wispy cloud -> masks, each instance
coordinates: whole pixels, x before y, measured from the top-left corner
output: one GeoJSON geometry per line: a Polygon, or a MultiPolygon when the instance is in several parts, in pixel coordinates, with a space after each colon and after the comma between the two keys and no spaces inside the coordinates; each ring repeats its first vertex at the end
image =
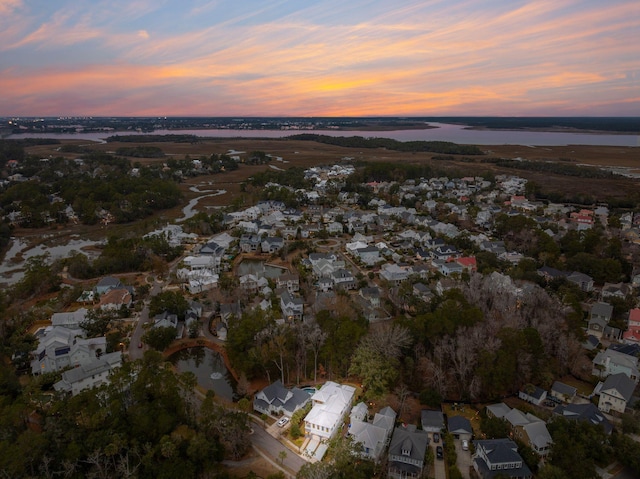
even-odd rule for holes
{"type": "Polygon", "coordinates": [[[548,114],[576,111],[606,110],[607,102],[625,112],[638,103],[640,60],[640,4],[635,0],[617,0],[603,4],[595,1],[497,0],[479,6],[478,2],[441,0],[393,2],[320,0],[312,2],[202,0],[187,7],[174,0],[99,1],[87,4],[61,0],[42,14],[16,0],[0,0],[0,12],[6,11],[12,22],[0,20],[0,78],[0,88],[12,94],[0,107],[8,113],[57,113],[64,98],[67,113],[96,114],[97,110],[111,114],[173,114],[312,114],[538,114],[548,108],[548,114]]]}

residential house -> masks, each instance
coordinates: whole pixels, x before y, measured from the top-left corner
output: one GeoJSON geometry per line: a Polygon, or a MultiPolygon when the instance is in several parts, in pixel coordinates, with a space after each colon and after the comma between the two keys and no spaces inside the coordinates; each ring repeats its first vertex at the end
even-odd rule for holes
{"type": "Polygon", "coordinates": [[[258,276],[250,273],[239,277],[239,284],[241,289],[248,294],[255,294],[258,289],[258,276]]]}
{"type": "Polygon", "coordinates": [[[239,246],[241,252],[246,253],[258,252],[261,247],[262,242],[260,237],[256,234],[243,234],[240,239],[239,246]]]}
{"type": "Polygon", "coordinates": [[[639,380],[640,376],[638,369],[638,357],[629,355],[611,348],[608,348],[607,350],[599,352],[592,361],[594,366],[592,374],[602,379],[610,375],[622,372],[637,384],[639,380]]]}
{"type": "Polygon", "coordinates": [[[121,366],[122,362],[122,353],[118,351],[116,352],[108,353],[79,366],[63,372],[61,380],[55,383],[53,387],[56,391],[66,393],[74,396],[86,389],[90,389],[104,384],[108,384],[110,375],[113,370],[121,366]]]}
{"type": "Polygon", "coordinates": [[[463,267],[463,269],[470,273],[472,272],[476,272],[477,270],[477,262],[475,256],[470,256],[472,257],[462,257],[457,259],[456,262],[463,267]]]}
{"type": "Polygon", "coordinates": [[[467,440],[471,439],[473,435],[473,431],[471,423],[468,418],[458,415],[448,417],[448,431],[453,435],[455,439],[467,440]]]}
{"type": "Polygon", "coordinates": [[[603,299],[613,297],[621,299],[626,299],[627,295],[631,293],[631,289],[630,285],[620,282],[622,283],[605,283],[602,288],[601,295],[603,299]]]}
{"type": "Polygon", "coordinates": [[[634,308],[629,311],[628,324],[627,330],[624,332],[623,337],[624,342],[630,344],[640,344],[640,308],[634,308]]]}
{"type": "Polygon", "coordinates": [[[602,411],[606,413],[613,411],[623,413],[631,400],[636,384],[636,383],[623,373],[618,373],[608,376],[602,385],[599,390],[599,396],[598,408],[602,411]]]}
{"type": "Polygon", "coordinates": [[[432,265],[438,268],[439,272],[445,276],[449,276],[453,274],[460,274],[464,271],[464,267],[460,264],[454,261],[449,261],[449,262],[442,260],[433,260],[432,265]]]}
{"type": "Polygon", "coordinates": [[[259,392],[254,396],[253,408],[260,413],[277,416],[282,415],[290,417],[299,409],[303,408],[311,399],[309,393],[296,387],[289,389],[285,388],[280,379],[276,381],[259,392]]]}
{"type": "Polygon", "coordinates": [[[587,333],[595,336],[600,340],[603,336],[606,328],[613,314],[613,306],[607,303],[601,302],[594,304],[591,308],[589,321],[587,331],[587,333]]]}
{"type": "MultiPolygon", "coordinates": [[[[352,437],[354,442],[359,445],[359,453],[364,457],[379,462],[391,436],[395,422],[396,414],[394,410],[389,407],[386,407],[374,416],[373,423],[369,423],[364,420],[352,419],[349,426],[348,435],[352,437]]],[[[352,413],[351,417],[355,416],[352,413]]]]}
{"type": "Polygon", "coordinates": [[[430,288],[423,283],[414,283],[412,290],[413,294],[422,300],[426,302],[430,301],[433,297],[433,293],[431,292],[430,288]]]}
{"type": "Polygon", "coordinates": [[[70,329],[80,329],[81,325],[86,319],[88,311],[86,308],[81,308],[77,310],[72,312],[54,313],[51,318],[51,322],[52,326],[57,327],[62,327],[70,329]]]}
{"type": "Polygon", "coordinates": [[[379,274],[381,278],[387,281],[392,285],[397,286],[404,281],[409,278],[409,270],[394,263],[388,263],[383,265],[381,269],[379,274]]]}
{"type": "Polygon", "coordinates": [[[183,323],[179,323],[177,315],[169,312],[165,310],[161,313],[155,316],[153,319],[154,322],[152,326],[154,328],[159,328],[163,327],[168,328],[175,328],[176,332],[175,338],[179,339],[182,337],[184,325],[183,323]]]}
{"type": "Polygon", "coordinates": [[[565,403],[571,403],[575,397],[577,392],[576,388],[568,385],[559,381],[554,381],[550,391],[550,396],[559,400],[565,403]]]}
{"type": "Polygon", "coordinates": [[[493,418],[504,419],[511,410],[509,406],[502,402],[496,404],[488,405],[486,408],[486,412],[488,417],[493,418]]]}
{"type": "Polygon", "coordinates": [[[536,386],[531,385],[527,385],[521,390],[520,390],[518,395],[520,399],[539,406],[543,403],[547,396],[547,391],[543,389],[536,386]]]}
{"type": "Polygon", "coordinates": [[[593,290],[594,282],[593,278],[583,273],[578,272],[574,272],[567,276],[567,280],[577,285],[582,291],[589,292],[593,290]]]}
{"type": "Polygon", "coordinates": [[[311,398],[313,407],[304,419],[306,434],[314,439],[319,440],[331,439],[339,430],[343,423],[345,417],[351,406],[355,392],[355,388],[348,385],[342,385],[328,380],[318,391],[316,391],[311,398]]]}
{"type": "Polygon", "coordinates": [[[284,318],[289,321],[302,320],[303,316],[304,309],[304,305],[303,300],[299,297],[293,296],[289,291],[285,291],[281,296],[280,304],[282,313],[284,318]]]}
{"type": "Polygon", "coordinates": [[[316,286],[317,290],[321,292],[327,292],[333,290],[334,285],[333,280],[329,277],[322,277],[317,281],[316,286]]]}
{"type": "Polygon", "coordinates": [[[515,408],[505,414],[504,418],[510,426],[512,435],[517,439],[529,446],[540,456],[546,456],[550,451],[552,439],[543,420],[530,413],[525,413],[515,408]]]}
{"type": "Polygon", "coordinates": [[[373,246],[366,246],[363,248],[359,248],[353,251],[354,255],[360,259],[364,264],[368,266],[372,266],[381,261],[380,251],[377,247],[373,246]]]}
{"type": "Polygon", "coordinates": [[[216,257],[213,255],[202,255],[200,256],[186,256],[183,261],[185,265],[189,267],[190,271],[197,271],[204,270],[208,269],[214,271],[218,271],[220,263],[216,264],[216,257]]]}
{"type": "Polygon", "coordinates": [[[557,406],[553,411],[554,415],[566,418],[570,420],[585,421],[595,425],[601,425],[606,433],[609,434],[613,431],[613,426],[601,411],[592,403],[588,403],[584,404],[570,404],[557,406]]]}
{"type": "Polygon", "coordinates": [[[379,288],[374,286],[375,287],[369,287],[361,288],[359,292],[360,296],[366,300],[371,306],[375,308],[380,307],[380,292],[379,288]]]}
{"type": "Polygon", "coordinates": [[[109,311],[119,310],[122,308],[130,308],[133,303],[132,296],[128,289],[121,288],[123,289],[113,289],[100,297],[99,308],[104,311],[111,310],[109,311]]]}
{"type": "Polygon", "coordinates": [[[95,288],[96,294],[101,295],[106,293],[112,289],[119,289],[124,287],[124,285],[119,279],[112,277],[103,277],[97,284],[95,288]]]}
{"type": "Polygon", "coordinates": [[[425,456],[429,442],[428,433],[423,430],[418,430],[415,425],[407,425],[394,428],[393,434],[389,448],[388,461],[388,478],[393,479],[397,479],[418,478],[422,477],[425,461],[425,456]]]}
{"type": "Polygon", "coordinates": [[[460,256],[459,252],[454,246],[448,245],[442,245],[444,246],[439,246],[432,250],[432,257],[435,259],[443,260],[445,261],[454,260],[460,256]]]}
{"type": "Polygon", "coordinates": [[[227,326],[232,318],[240,318],[242,314],[242,310],[239,302],[234,302],[230,303],[221,303],[219,310],[221,319],[227,326]]]}
{"type": "Polygon", "coordinates": [[[534,476],[520,455],[517,450],[517,445],[511,439],[501,438],[503,439],[479,440],[473,441],[476,451],[473,457],[473,466],[477,474],[484,479],[491,479],[495,477],[507,477],[511,479],[529,479],[534,476]]]}
{"type": "Polygon", "coordinates": [[[282,250],[284,246],[284,239],[280,237],[267,237],[262,240],[261,247],[262,253],[274,254],[282,250]]]}
{"type": "Polygon", "coordinates": [[[281,275],[276,278],[276,288],[281,289],[285,289],[291,293],[299,291],[299,276],[291,273],[286,273],[281,275]]]}
{"type": "Polygon", "coordinates": [[[327,225],[327,232],[331,235],[341,235],[343,232],[343,227],[342,223],[334,221],[327,225]]]}
{"type": "Polygon", "coordinates": [[[81,331],[60,326],[48,328],[39,340],[37,348],[32,352],[31,370],[34,375],[58,371],[70,367],[75,367],[90,363],[102,352],[106,351],[106,337],[85,339],[81,331]]]}
{"type": "Polygon", "coordinates": [[[357,284],[354,275],[347,269],[342,268],[335,271],[331,274],[331,278],[333,281],[335,287],[345,290],[351,290],[356,289],[357,284]]]}
{"type": "Polygon", "coordinates": [[[421,410],[421,425],[423,430],[429,433],[439,433],[443,431],[445,426],[444,417],[443,413],[441,411],[429,410],[421,410]]]}
{"type": "Polygon", "coordinates": [[[365,402],[360,402],[352,407],[349,418],[351,424],[356,421],[361,421],[366,422],[368,415],[368,408],[365,402]]]}
{"type": "Polygon", "coordinates": [[[551,281],[556,279],[565,278],[567,277],[568,273],[545,265],[537,270],[537,273],[541,276],[547,281],[551,281]]]}

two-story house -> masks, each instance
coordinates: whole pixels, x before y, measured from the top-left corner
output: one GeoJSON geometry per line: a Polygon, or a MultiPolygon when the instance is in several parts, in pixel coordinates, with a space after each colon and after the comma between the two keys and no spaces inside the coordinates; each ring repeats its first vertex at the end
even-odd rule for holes
{"type": "Polygon", "coordinates": [[[629,311],[628,324],[627,330],[624,332],[623,337],[624,342],[630,344],[640,344],[640,308],[636,308],[629,311]]]}
{"type": "Polygon", "coordinates": [[[418,430],[415,425],[399,426],[394,429],[393,434],[389,448],[388,461],[388,478],[394,479],[421,478],[423,472],[426,452],[429,442],[428,433],[422,430],[418,430]]]}
{"type": "MultiPolygon", "coordinates": [[[[365,418],[359,419],[355,418],[351,420],[349,427],[348,435],[352,437],[354,442],[359,445],[358,452],[364,457],[377,462],[382,458],[382,454],[389,441],[395,423],[396,415],[395,411],[389,407],[385,407],[375,415],[372,423],[367,422],[365,418]]],[[[354,417],[353,411],[351,417],[354,417]]]]}
{"type": "Polygon", "coordinates": [[[497,476],[502,477],[507,477],[511,479],[530,479],[534,476],[518,452],[516,443],[509,439],[503,438],[502,439],[480,440],[474,441],[476,451],[473,457],[473,466],[478,475],[484,479],[491,479],[497,476]]]}
{"type": "Polygon", "coordinates": [[[346,414],[350,411],[353,398],[355,394],[355,388],[348,385],[342,385],[328,380],[319,390],[315,392],[311,399],[313,405],[311,410],[304,419],[306,434],[313,439],[320,440],[330,439],[338,432],[343,423],[346,414]]]}
{"type": "Polygon", "coordinates": [[[256,234],[243,234],[240,239],[239,246],[241,252],[246,253],[258,252],[261,247],[262,242],[260,237],[256,234]]]}
{"type": "Polygon", "coordinates": [[[592,373],[596,376],[603,379],[610,375],[622,372],[637,384],[639,380],[640,376],[638,369],[638,357],[622,353],[609,347],[607,350],[599,352],[592,361],[594,367],[592,373]]]}
{"type": "Polygon", "coordinates": [[[347,269],[342,268],[335,271],[331,274],[331,278],[333,281],[335,287],[340,289],[347,290],[351,290],[356,288],[356,280],[353,274],[347,269]]]}
{"type": "Polygon", "coordinates": [[[285,320],[293,321],[298,320],[302,320],[303,316],[304,308],[304,303],[302,299],[293,295],[288,291],[282,292],[280,303],[282,313],[285,320]]]}
{"type": "Polygon", "coordinates": [[[54,384],[54,389],[59,392],[70,394],[74,396],[86,389],[90,389],[104,384],[108,384],[110,375],[113,370],[121,366],[122,362],[122,353],[119,351],[103,355],[79,366],[63,372],[61,380],[54,384]]]}
{"type": "Polygon", "coordinates": [[[598,408],[602,411],[608,413],[612,411],[623,413],[631,400],[636,384],[636,383],[623,373],[619,373],[608,376],[599,389],[599,396],[598,408]]]}
{"type": "Polygon", "coordinates": [[[284,246],[284,239],[281,237],[267,237],[262,240],[261,245],[261,249],[263,253],[273,254],[281,251],[284,246]]]}
{"type": "Polygon", "coordinates": [[[608,324],[611,319],[613,312],[613,306],[607,303],[601,302],[594,304],[591,309],[587,332],[589,334],[601,339],[608,324]]]}
{"type": "Polygon", "coordinates": [[[276,278],[276,288],[281,289],[285,289],[291,293],[297,292],[299,289],[299,276],[291,273],[286,273],[281,275],[276,278]]]}
{"type": "Polygon", "coordinates": [[[276,381],[259,392],[254,396],[253,408],[260,413],[271,415],[283,415],[290,417],[299,409],[305,406],[311,400],[311,396],[305,391],[296,387],[289,389],[285,388],[280,379],[276,381]]]}

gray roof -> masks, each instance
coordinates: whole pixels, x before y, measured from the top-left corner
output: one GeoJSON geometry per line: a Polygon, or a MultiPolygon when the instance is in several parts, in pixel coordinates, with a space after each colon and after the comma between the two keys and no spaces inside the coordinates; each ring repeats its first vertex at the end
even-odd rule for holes
{"type": "Polygon", "coordinates": [[[400,426],[395,428],[389,449],[389,455],[406,456],[406,454],[402,454],[402,450],[410,452],[408,458],[423,462],[425,457],[426,450],[429,442],[427,431],[418,430],[412,425],[405,427],[400,426]]]}
{"type": "Polygon", "coordinates": [[[615,389],[624,397],[625,401],[629,402],[633,394],[635,387],[635,382],[629,378],[626,374],[622,373],[616,373],[618,374],[611,375],[607,377],[600,391],[605,391],[611,389],[615,389]]]}
{"type": "Polygon", "coordinates": [[[431,428],[443,429],[445,424],[444,419],[443,413],[441,411],[425,410],[421,410],[421,423],[424,430],[431,428]]]}
{"type": "Polygon", "coordinates": [[[465,417],[457,415],[459,416],[450,416],[448,419],[448,428],[449,432],[456,433],[468,433],[472,435],[473,431],[470,420],[465,417]]]}
{"type": "Polygon", "coordinates": [[[483,478],[491,478],[495,476],[506,474],[509,478],[528,478],[532,477],[532,473],[521,457],[517,452],[517,447],[515,443],[509,439],[505,438],[501,439],[485,440],[473,441],[477,449],[482,448],[485,452],[487,458],[492,465],[501,464],[522,463],[521,467],[517,468],[501,469],[491,470],[481,457],[476,457],[474,460],[483,478]]]}
{"type": "Polygon", "coordinates": [[[532,422],[528,424],[523,426],[524,430],[526,431],[530,441],[532,445],[535,445],[537,449],[542,449],[546,447],[553,442],[550,434],[545,423],[541,421],[536,422],[532,422]]]}
{"type": "Polygon", "coordinates": [[[494,404],[490,405],[487,406],[487,410],[491,412],[495,417],[500,418],[504,418],[511,410],[511,408],[507,405],[506,404],[501,402],[501,403],[494,404]]]}
{"type": "Polygon", "coordinates": [[[512,440],[505,438],[499,438],[501,439],[479,440],[473,443],[478,447],[482,447],[486,453],[487,457],[492,464],[500,464],[517,462],[521,462],[522,458],[517,451],[517,445],[512,440]]]}
{"type": "Polygon", "coordinates": [[[554,414],[561,416],[567,419],[586,421],[596,425],[600,424],[603,426],[606,433],[611,433],[613,426],[599,409],[592,403],[588,403],[584,404],[578,404],[558,405],[553,411],[554,414]]]}
{"type": "Polygon", "coordinates": [[[570,397],[572,397],[576,394],[577,390],[576,388],[563,383],[559,381],[555,381],[552,386],[551,390],[560,394],[566,395],[570,397]]]}
{"type": "Polygon", "coordinates": [[[596,303],[592,306],[591,311],[591,315],[595,315],[594,314],[611,318],[613,311],[613,306],[607,303],[601,302],[600,303],[596,303]]]}

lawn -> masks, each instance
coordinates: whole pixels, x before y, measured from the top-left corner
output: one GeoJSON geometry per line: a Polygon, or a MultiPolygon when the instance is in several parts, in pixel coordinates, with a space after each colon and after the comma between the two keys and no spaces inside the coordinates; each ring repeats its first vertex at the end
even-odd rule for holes
{"type": "Polygon", "coordinates": [[[452,404],[443,404],[442,407],[443,412],[447,417],[458,416],[466,417],[471,423],[475,436],[479,435],[481,433],[480,424],[480,413],[476,406],[472,406],[467,404],[454,403],[452,404]]]}

